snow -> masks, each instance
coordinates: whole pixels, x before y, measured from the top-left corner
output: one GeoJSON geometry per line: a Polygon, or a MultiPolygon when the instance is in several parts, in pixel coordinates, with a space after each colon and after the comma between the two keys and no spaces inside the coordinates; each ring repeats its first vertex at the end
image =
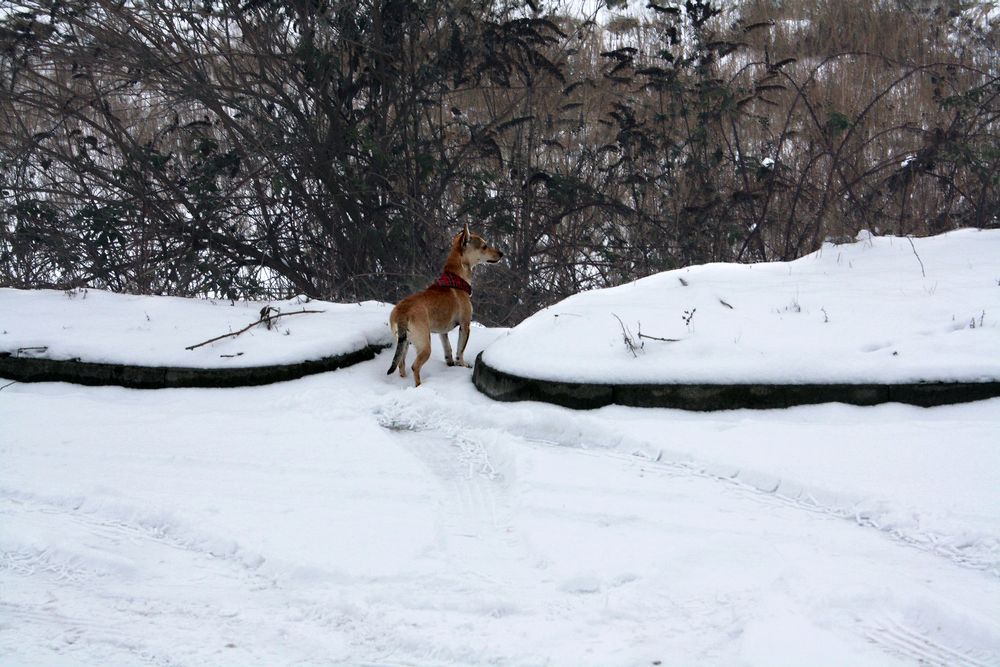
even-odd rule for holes
{"type": "MultiPolygon", "coordinates": [[[[271,665],[278,664],[476,665],[823,664],[996,664],[1000,658],[1000,492],[995,480],[1000,454],[994,444],[1000,400],[945,408],[817,406],[778,411],[705,414],[615,407],[580,414],[548,404],[494,404],[473,389],[467,369],[447,368],[438,349],[419,388],[384,372],[388,354],[347,369],[266,387],[143,391],[53,384],[15,384],[0,390],[0,458],[0,661],[10,665],[99,664],[271,665]]],[[[476,329],[471,344],[476,352],[502,331],[476,329]]]]}
{"type": "MultiPolygon", "coordinates": [[[[782,410],[702,413],[612,406],[582,413],[538,402],[494,403],[473,388],[468,369],[446,366],[437,339],[420,388],[386,371],[389,353],[345,369],[268,386],[233,389],[136,390],[51,383],[0,383],[0,665],[689,665],[1000,665],[1000,447],[1000,399],[944,407],[819,405],[782,410]]],[[[234,306],[158,298],[6,291],[4,302],[48,323],[35,329],[56,352],[165,362],[176,348],[220,333],[219,313],[231,312],[233,328],[252,322],[260,304],[234,306]]],[[[248,356],[302,359],[321,337],[302,328],[311,317],[336,340],[378,340],[385,305],[343,306],[358,318],[322,324],[317,314],[286,318],[292,334],[255,329],[248,356]]],[[[898,260],[909,276],[916,261],[907,241],[899,258],[874,239],[865,247],[839,248],[857,268],[889,280],[892,272],[865,265],[898,260]]],[[[516,333],[473,328],[468,355],[506,345],[516,333]]],[[[714,288],[748,311],[754,294],[745,281],[714,288]]],[[[873,328],[918,318],[890,307],[871,311],[873,328]]],[[[930,277],[949,257],[916,242],[930,277]]],[[[860,281],[842,278],[831,303],[857,298],[860,281]]],[[[952,257],[950,275],[982,261],[972,249],[965,264],[952,257]]],[[[694,268],[688,290],[711,291],[694,268]]],[[[941,276],[936,295],[957,294],[959,289],[941,276]]],[[[26,324],[7,315],[0,329],[21,331],[26,324]]],[[[324,303],[333,319],[343,308],[324,303]]],[[[996,347],[980,361],[993,364],[996,347]]]]}
{"type": "Polygon", "coordinates": [[[284,364],[346,354],[373,345],[388,345],[392,337],[387,324],[390,305],[381,303],[340,304],[296,298],[285,301],[259,302],[237,302],[123,295],[93,289],[68,291],[41,290],[29,291],[6,288],[0,290],[0,352],[14,353],[20,348],[48,348],[43,352],[28,352],[31,356],[133,365],[208,368],[261,366],[284,364]],[[270,331],[261,325],[243,334],[191,350],[185,348],[227,333],[235,332],[260,319],[260,309],[268,304],[285,314],[310,309],[324,312],[279,317],[270,331]]]}
{"type": "Polygon", "coordinates": [[[825,244],[820,251],[794,261],[747,265],[707,264],[662,273],[618,287],[577,294],[530,317],[485,351],[483,361],[498,370],[534,379],[605,383],[899,383],[929,381],[990,381],[1000,379],[1000,230],[966,230],[929,238],[878,237],[867,234],[852,244],[825,244]],[[623,328],[641,348],[634,355],[623,342],[623,328]],[[640,333],[677,342],[640,339],[640,333]]]}

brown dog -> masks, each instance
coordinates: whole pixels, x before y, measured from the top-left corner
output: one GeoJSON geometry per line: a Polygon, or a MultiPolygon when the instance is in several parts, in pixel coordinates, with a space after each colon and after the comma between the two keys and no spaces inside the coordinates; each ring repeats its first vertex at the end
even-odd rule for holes
{"type": "Polygon", "coordinates": [[[400,377],[406,377],[405,360],[409,345],[413,344],[418,352],[412,367],[416,387],[421,384],[420,369],[431,355],[431,332],[440,334],[447,364],[468,367],[463,355],[469,338],[472,312],[470,283],[474,266],[485,263],[497,263],[504,253],[491,247],[479,236],[471,234],[467,224],[454,238],[440,278],[424,291],[406,298],[395,306],[390,315],[390,325],[397,342],[394,356],[387,375],[398,368],[400,377]],[[453,358],[452,348],[446,333],[460,326],[457,360],[453,358]]]}

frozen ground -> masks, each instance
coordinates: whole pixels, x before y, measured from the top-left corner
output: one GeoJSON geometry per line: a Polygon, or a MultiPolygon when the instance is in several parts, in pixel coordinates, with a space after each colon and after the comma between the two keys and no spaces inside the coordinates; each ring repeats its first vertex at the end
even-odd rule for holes
{"type": "Polygon", "coordinates": [[[483,359],[493,368],[524,377],[575,382],[664,383],[868,383],[901,383],[927,381],[996,381],[1000,373],[1000,230],[965,229],[930,238],[875,237],[865,234],[857,242],[841,245],[825,244],[820,251],[794,261],[748,265],[708,264],[666,272],[614,288],[577,294],[526,319],[486,351],[483,359]],[[623,339],[627,335],[640,350],[630,351],[623,339]]]}
{"type": "MultiPolygon", "coordinates": [[[[818,406],[779,411],[702,414],[619,408],[580,413],[544,404],[494,404],[473,389],[468,369],[446,368],[437,350],[419,389],[385,372],[389,354],[348,369],[266,387],[226,390],[133,390],[52,384],[5,386],[0,393],[0,663],[6,665],[970,665],[1000,665],[1000,446],[1000,400],[943,408],[818,406]]],[[[475,328],[469,350],[475,353],[501,332],[475,328]]]]}

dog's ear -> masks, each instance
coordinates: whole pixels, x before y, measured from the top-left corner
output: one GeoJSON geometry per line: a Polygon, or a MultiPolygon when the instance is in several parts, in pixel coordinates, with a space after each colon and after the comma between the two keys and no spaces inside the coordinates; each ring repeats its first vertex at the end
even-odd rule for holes
{"type": "Polygon", "coordinates": [[[463,248],[467,246],[471,234],[469,229],[468,224],[465,224],[463,229],[460,235],[460,244],[463,248]]]}

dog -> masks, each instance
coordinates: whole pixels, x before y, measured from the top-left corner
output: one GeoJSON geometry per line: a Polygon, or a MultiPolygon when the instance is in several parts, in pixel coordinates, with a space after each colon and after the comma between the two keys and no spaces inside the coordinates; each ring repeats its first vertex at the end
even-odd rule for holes
{"type": "Polygon", "coordinates": [[[470,232],[467,223],[461,232],[454,237],[440,278],[425,290],[401,300],[390,313],[390,326],[396,341],[395,352],[387,375],[398,369],[400,377],[406,378],[405,360],[410,343],[415,347],[417,354],[412,367],[415,386],[421,386],[420,370],[431,355],[431,333],[439,333],[448,366],[470,367],[463,356],[469,338],[472,310],[470,282],[473,268],[481,264],[498,262],[504,254],[486,243],[483,238],[470,232]],[[448,335],[457,325],[459,330],[457,359],[454,357],[448,335]]]}

